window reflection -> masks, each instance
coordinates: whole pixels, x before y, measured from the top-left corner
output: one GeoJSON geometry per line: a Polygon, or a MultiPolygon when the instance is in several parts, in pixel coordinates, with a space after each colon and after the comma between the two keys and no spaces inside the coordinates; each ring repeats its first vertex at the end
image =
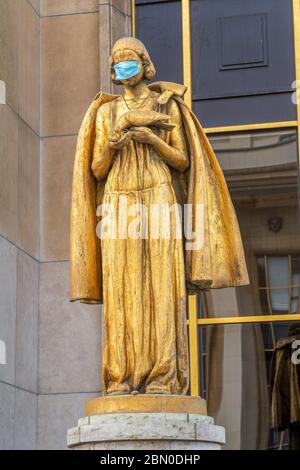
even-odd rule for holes
{"type": "MultiPolygon", "coordinates": [[[[225,175],[236,210],[244,246],[251,285],[244,287],[213,290],[200,296],[201,306],[198,310],[199,318],[223,317],[225,323],[199,327],[199,376],[201,395],[207,399],[208,411],[215,419],[216,423],[225,426],[227,438],[226,449],[285,449],[295,445],[295,437],[291,436],[289,419],[279,427],[278,411],[282,408],[277,403],[290,403],[291,397],[282,398],[276,403],[281,387],[275,377],[279,369],[290,390],[300,383],[299,365],[295,376],[297,380],[291,381],[290,345],[291,341],[291,321],[268,322],[269,315],[285,315],[300,313],[299,299],[300,271],[299,232],[300,228],[297,189],[297,134],[295,129],[275,129],[268,131],[213,135],[209,137],[225,175]],[[266,322],[232,324],[226,317],[252,316],[265,315],[266,322]],[[283,356],[283,346],[289,351],[286,364],[278,369],[279,357],[283,356]]],[[[300,392],[298,387],[297,392],[300,424],[300,392]]]]}
{"type": "Polygon", "coordinates": [[[272,329],[268,323],[213,325],[199,328],[199,347],[201,395],[207,399],[208,413],[214,417],[217,424],[225,426],[227,438],[226,449],[283,449],[300,444],[297,440],[300,435],[300,364],[294,366],[291,361],[291,345],[293,340],[300,337],[300,331],[299,322],[280,322],[272,324],[272,329]],[[291,435],[290,420],[294,431],[291,435]]]}
{"type": "Polygon", "coordinates": [[[237,133],[210,134],[209,139],[215,151],[220,164],[224,172],[235,208],[241,232],[250,280],[250,285],[237,288],[233,294],[229,289],[204,294],[202,301],[204,306],[199,316],[206,317],[217,316],[221,317],[266,314],[298,313],[300,274],[300,254],[291,256],[285,255],[281,257],[273,255],[279,252],[288,253],[291,249],[295,250],[299,249],[299,233],[300,227],[297,188],[297,131],[291,128],[237,133]],[[256,253],[270,253],[266,261],[263,256],[256,257],[256,253]]]}
{"type": "Polygon", "coordinates": [[[300,279],[299,266],[300,264],[299,255],[291,255],[269,256],[257,256],[258,286],[260,297],[261,309],[261,313],[266,314],[277,314],[298,313],[300,279]]]}
{"type": "Polygon", "coordinates": [[[223,134],[219,135],[209,136],[211,142],[220,163],[224,171],[238,169],[244,171],[252,168],[259,169],[276,166],[292,164],[296,165],[297,159],[297,135],[295,129],[289,130],[282,130],[232,134],[232,135],[223,134]]]}

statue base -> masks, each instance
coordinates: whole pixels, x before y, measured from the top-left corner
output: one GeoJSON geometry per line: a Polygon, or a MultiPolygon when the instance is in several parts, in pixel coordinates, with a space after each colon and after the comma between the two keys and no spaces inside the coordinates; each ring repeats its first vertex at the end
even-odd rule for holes
{"type": "Polygon", "coordinates": [[[78,450],[204,450],[220,450],[225,441],[225,432],[224,428],[214,425],[213,418],[207,416],[205,401],[199,397],[168,395],[138,395],[134,396],[105,396],[89,401],[86,405],[86,417],[79,419],[78,426],[68,430],[68,447],[78,450]]]}

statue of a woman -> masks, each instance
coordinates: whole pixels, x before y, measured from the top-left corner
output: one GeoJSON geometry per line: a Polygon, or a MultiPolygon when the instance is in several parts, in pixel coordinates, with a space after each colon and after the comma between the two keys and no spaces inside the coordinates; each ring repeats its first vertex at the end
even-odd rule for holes
{"type": "Polygon", "coordinates": [[[104,302],[104,332],[103,377],[106,393],[119,395],[133,393],[164,394],[187,394],[189,385],[186,309],[187,287],[192,293],[200,289],[235,286],[248,283],[248,279],[238,225],[223,175],[212,149],[197,119],[181,99],[187,89],[182,85],[169,82],[145,83],[155,76],[155,68],[144,45],[135,38],[124,38],[117,41],[112,50],[111,63],[112,81],[124,85],[124,95],[99,94],[92,103],[84,119],[79,133],[74,168],[71,220],[71,299],[91,303],[104,302]],[[128,237],[128,229],[133,217],[125,214],[124,197],[127,208],[138,205],[149,211],[158,205],[176,208],[170,212],[168,237],[162,230],[163,220],[158,223],[158,232],[154,238],[151,231],[151,221],[143,224],[142,217],[139,237],[128,237]],[[100,204],[103,209],[112,208],[116,219],[114,236],[96,236],[96,210],[100,204]],[[192,241],[178,236],[183,230],[178,204],[191,206],[192,241]],[[202,233],[203,242],[194,243],[195,233],[202,233]]]}

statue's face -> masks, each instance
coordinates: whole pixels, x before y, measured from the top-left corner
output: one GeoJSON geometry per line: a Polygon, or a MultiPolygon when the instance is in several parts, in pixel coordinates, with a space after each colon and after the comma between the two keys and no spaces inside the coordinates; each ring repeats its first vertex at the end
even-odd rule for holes
{"type": "Polygon", "coordinates": [[[114,64],[125,61],[133,61],[131,60],[137,61],[140,68],[140,72],[136,75],[133,77],[126,79],[120,80],[120,83],[126,86],[134,86],[140,82],[143,79],[144,75],[143,65],[141,60],[138,54],[132,50],[127,49],[123,49],[116,52],[113,57],[114,64]]]}

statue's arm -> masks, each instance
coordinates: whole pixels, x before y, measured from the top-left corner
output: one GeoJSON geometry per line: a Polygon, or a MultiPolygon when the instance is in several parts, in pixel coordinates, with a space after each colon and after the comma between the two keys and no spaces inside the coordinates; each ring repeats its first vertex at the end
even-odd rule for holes
{"type": "Polygon", "coordinates": [[[108,139],[108,126],[107,117],[101,106],[97,112],[96,123],[96,131],[94,148],[93,153],[93,157],[92,164],[91,168],[94,175],[98,180],[104,179],[108,174],[112,165],[113,160],[114,150],[110,147],[108,139]]]}
{"type": "Polygon", "coordinates": [[[180,111],[176,102],[172,98],[169,103],[169,108],[168,113],[171,117],[171,122],[175,124],[175,128],[171,132],[169,144],[168,144],[158,136],[155,133],[154,135],[152,144],[156,150],[167,163],[174,168],[179,171],[185,171],[189,165],[189,161],[187,147],[183,130],[182,125],[182,121],[180,111]]]}

